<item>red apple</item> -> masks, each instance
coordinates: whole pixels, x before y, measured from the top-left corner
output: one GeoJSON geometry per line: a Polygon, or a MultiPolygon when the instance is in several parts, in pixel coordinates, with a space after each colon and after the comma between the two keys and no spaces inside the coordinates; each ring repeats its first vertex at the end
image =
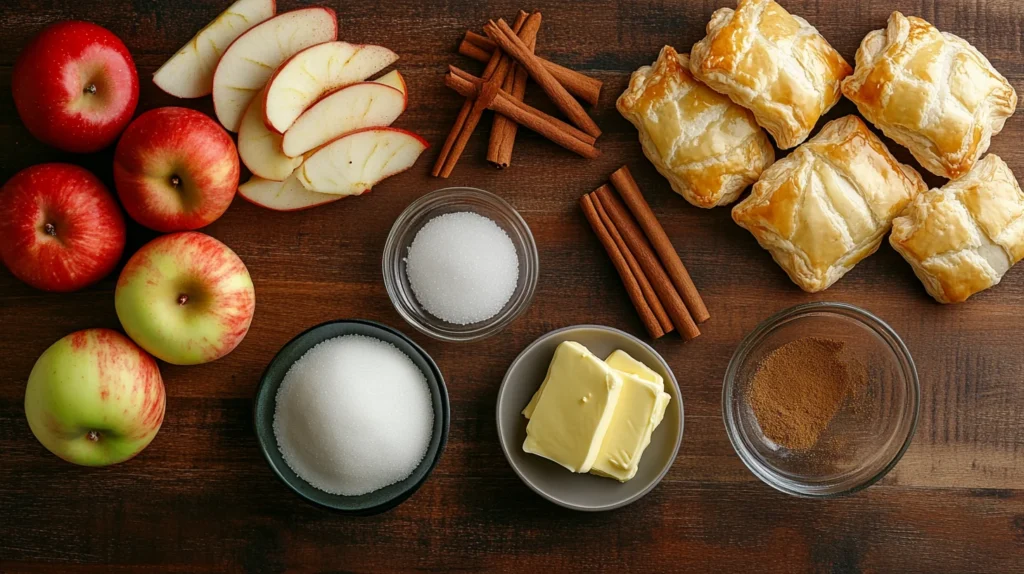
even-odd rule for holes
{"type": "Polygon", "coordinates": [[[25,47],[15,62],[12,78],[13,97],[20,117],[33,136],[47,144],[69,152],[90,153],[109,146],[125,128],[135,111],[139,94],[139,84],[135,65],[124,43],[109,30],[92,23],[80,21],[66,21],[46,27],[25,47]]]}
{"type": "Polygon", "coordinates": [[[125,245],[125,223],[116,201],[99,179],[83,168],[68,164],[51,163],[33,166],[18,172],[0,189],[0,258],[15,276],[32,286],[43,290],[65,292],[80,289],[99,280],[111,272],[119,260],[125,245]]]}
{"type": "Polygon", "coordinates": [[[230,135],[211,118],[195,110],[177,107],[165,107],[146,112],[132,122],[117,145],[114,161],[114,175],[117,192],[128,214],[142,225],[161,232],[192,230],[206,226],[221,216],[230,205],[239,183],[240,167],[236,147],[230,135]]]}

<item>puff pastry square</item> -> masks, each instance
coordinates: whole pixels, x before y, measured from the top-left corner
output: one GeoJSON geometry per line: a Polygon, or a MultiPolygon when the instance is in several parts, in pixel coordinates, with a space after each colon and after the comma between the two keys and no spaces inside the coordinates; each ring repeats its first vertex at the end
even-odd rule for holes
{"type": "Polygon", "coordinates": [[[766,170],[748,197],[731,210],[734,221],[751,232],[797,285],[808,292],[818,292],[829,287],[863,259],[876,251],[893,220],[913,198],[927,188],[919,173],[910,167],[897,162],[879,138],[855,115],[828,122],[815,137],[766,170]]]}
{"type": "Polygon", "coordinates": [[[728,96],[735,102],[751,110],[759,123],[772,135],[780,148],[787,149],[797,146],[807,138],[820,117],[836,104],[841,96],[841,81],[852,72],[852,68],[815,28],[802,18],[792,15],[772,0],[740,0],[735,10],[723,8],[716,11],[707,26],[707,36],[696,44],[691,52],[690,67],[695,77],[715,90],[728,96]]]}
{"type": "Polygon", "coordinates": [[[925,20],[892,12],[886,29],[873,31],[864,38],[857,52],[855,73],[843,82],[843,93],[855,103],[862,114],[889,137],[909,149],[922,166],[938,175],[954,179],[968,172],[989,146],[991,137],[1002,129],[1006,119],[1014,113],[1017,97],[1013,88],[972,45],[955,35],[939,31],[925,20]]]}
{"type": "Polygon", "coordinates": [[[1011,170],[998,156],[991,154],[975,164],[971,172],[939,189],[932,189],[918,196],[894,222],[890,243],[910,264],[930,295],[941,303],[962,302],[975,293],[996,285],[1009,268],[1024,256],[1024,196],[1011,170]]]}
{"type": "Polygon", "coordinates": [[[645,155],[671,184],[672,188],[696,207],[710,208],[731,203],[774,161],[774,150],[764,131],[758,126],[751,113],[694,79],[689,70],[689,57],[685,54],[680,55],[671,46],[664,46],[653,65],[642,67],[633,73],[628,88],[617,100],[618,111],[639,130],[641,144],[645,155]]]}

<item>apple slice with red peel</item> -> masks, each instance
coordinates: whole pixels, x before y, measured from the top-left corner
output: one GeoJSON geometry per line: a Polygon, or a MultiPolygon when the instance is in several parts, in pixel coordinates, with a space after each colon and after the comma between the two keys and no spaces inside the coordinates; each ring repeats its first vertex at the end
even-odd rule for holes
{"type": "Polygon", "coordinates": [[[385,127],[381,128],[369,128],[346,134],[314,151],[295,172],[300,182],[307,190],[321,193],[343,195],[358,195],[369,191],[373,185],[386,178],[409,169],[428,146],[427,142],[416,134],[396,128],[385,127]]]}
{"type": "Polygon", "coordinates": [[[298,180],[297,175],[294,174],[282,181],[274,181],[255,176],[245,183],[239,186],[238,193],[246,200],[256,205],[276,211],[296,211],[306,209],[333,202],[343,198],[344,196],[313,192],[306,189],[298,180]]]}
{"type": "Polygon", "coordinates": [[[316,7],[295,10],[278,15],[250,29],[235,40],[225,51],[216,67],[213,79],[213,101],[217,118],[226,129],[233,132],[237,131],[243,115],[252,99],[264,86],[279,66],[294,55],[311,46],[335,40],[337,36],[337,23],[334,11],[328,8],[316,7]]]}
{"type": "Polygon", "coordinates": [[[258,95],[250,104],[243,117],[238,132],[238,152],[241,160],[253,174],[261,178],[276,181],[284,181],[303,161],[301,154],[296,154],[297,157],[290,157],[282,153],[282,136],[267,129],[263,121],[263,99],[258,95]]]}
{"type": "Polygon", "coordinates": [[[396,89],[376,82],[360,82],[342,88],[320,100],[301,115],[284,134],[280,149],[285,157],[296,157],[335,139],[344,134],[368,127],[387,127],[398,118],[405,109],[405,96],[396,89]]]}
{"type": "Polygon", "coordinates": [[[305,110],[324,95],[340,87],[362,81],[398,60],[398,55],[385,47],[373,45],[359,45],[336,41],[312,46],[296,54],[278,68],[268,82],[265,98],[265,122],[269,128],[283,134],[305,110]]]}
{"type": "Polygon", "coordinates": [[[153,74],[153,82],[166,93],[181,98],[197,98],[212,93],[214,71],[223,52],[236,38],[252,27],[274,16],[276,9],[275,0],[238,0],[200,31],[153,74]]]}
{"type": "Polygon", "coordinates": [[[381,84],[389,86],[398,90],[407,98],[407,86],[404,78],[398,70],[392,70],[386,74],[372,81],[381,84]]]}

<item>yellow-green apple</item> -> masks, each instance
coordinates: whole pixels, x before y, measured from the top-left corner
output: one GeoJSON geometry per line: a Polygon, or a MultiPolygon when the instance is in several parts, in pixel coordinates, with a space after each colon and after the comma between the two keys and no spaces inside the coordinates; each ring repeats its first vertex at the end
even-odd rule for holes
{"type": "Polygon", "coordinates": [[[275,14],[276,8],[275,0],[237,0],[216,18],[199,31],[196,35],[158,69],[153,76],[154,83],[166,93],[181,98],[197,98],[212,93],[213,73],[224,50],[240,35],[257,24],[270,18],[275,14]]]}
{"type": "Polygon", "coordinates": [[[398,55],[385,47],[373,45],[358,45],[340,41],[334,41],[315,45],[299,52],[283,63],[273,74],[268,82],[264,97],[265,124],[278,133],[284,133],[305,110],[324,95],[340,87],[364,80],[398,60],[398,55]]]}
{"type": "Polygon", "coordinates": [[[255,308],[255,296],[253,284],[244,263],[229,247],[214,238],[199,232],[182,232],[159,237],[144,246],[129,259],[118,280],[115,291],[115,310],[127,334],[146,351],[165,362],[180,365],[200,364],[215,360],[231,352],[242,340],[248,331],[255,308]]]}
{"type": "Polygon", "coordinates": [[[419,136],[407,131],[390,127],[378,128],[368,128],[344,135],[312,152],[296,171],[300,183],[309,191],[342,195],[357,195],[367,192],[378,182],[386,178],[409,169],[428,146],[427,142],[419,136]]]}
{"type": "Polygon", "coordinates": [[[120,258],[125,245],[125,222],[116,201],[99,179],[83,168],[71,164],[50,163],[29,167],[15,174],[0,191],[0,259],[17,278],[34,287],[45,290],[63,292],[78,290],[103,278],[113,270],[120,258]]]}
{"type": "Polygon", "coordinates": [[[159,431],[165,412],[165,389],[156,361],[125,336],[110,329],[87,329],[70,334],[51,345],[37,360],[29,376],[25,394],[25,413],[33,435],[52,453],[67,461],[84,466],[107,466],[128,460],[147,447],[159,431]]]}
{"type": "Polygon", "coordinates": [[[377,82],[361,82],[343,87],[319,100],[297,118],[284,134],[280,148],[285,156],[298,157],[346,133],[369,127],[387,127],[398,118],[405,109],[406,101],[405,94],[394,88],[377,82]]]}
{"type": "Polygon", "coordinates": [[[276,181],[264,179],[257,176],[252,176],[249,181],[239,186],[239,195],[248,201],[256,205],[277,211],[296,211],[314,207],[339,200],[345,196],[308,191],[299,181],[294,173],[283,181],[276,181]]]}
{"type": "Polygon", "coordinates": [[[94,152],[110,145],[124,129],[132,117],[138,101],[139,85],[136,69],[128,50],[120,39],[108,30],[92,23],[80,21],[67,21],[48,26],[30,41],[17,58],[12,75],[12,88],[15,105],[23,123],[32,135],[45,143],[66,151],[80,153],[94,152]]]}
{"type": "Polygon", "coordinates": [[[163,232],[198,229],[214,221],[228,209],[238,185],[240,171],[238,154],[233,139],[214,120],[198,111],[179,107],[165,107],[148,111],[132,122],[117,145],[114,160],[114,177],[116,189],[125,209],[131,217],[144,226],[163,232]]]}
{"type": "Polygon", "coordinates": [[[241,160],[254,175],[270,180],[283,181],[302,163],[302,157],[289,157],[282,152],[282,136],[269,130],[263,122],[263,99],[257,95],[250,104],[238,129],[238,152],[241,160]]]}
{"type": "Polygon", "coordinates": [[[334,11],[328,8],[312,7],[282,13],[253,27],[241,35],[225,50],[216,67],[213,79],[213,102],[217,118],[226,129],[233,132],[237,131],[243,115],[252,99],[265,85],[275,69],[293,55],[310,46],[335,40],[337,36],[337,23],[334,11]]]}

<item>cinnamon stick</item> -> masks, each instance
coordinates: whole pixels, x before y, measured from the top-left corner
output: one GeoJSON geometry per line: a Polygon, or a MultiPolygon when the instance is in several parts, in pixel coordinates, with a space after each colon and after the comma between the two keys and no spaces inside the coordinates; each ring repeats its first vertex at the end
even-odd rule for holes
{"type": "MultiPolygon", "coordinates": [[[[488,102],[467,98],[444,144],[432,171],[432,176],[446,178],[450,175],[477,125],[488,102]]],[[[483,77],[485,81],[494,84],[496,88],[500,87],[511,65],[511,60],[505,56],[500,50],[495,50],[492,54],[484,71],[483,77]]],[[[515,20],[516,29],[521,29],[527,17],[522,12],[515,20]]],[[[535,13],[538,18],[540,13],[535,13]]]]}
{"type": "Polygon", "coordinates": [[[615,226],[652,284],[653,288],[675,326],[686,340],[690,340],[700,335],[700,331],[694,322],[681,298],[647,239],[630,215],[628,210],[608,187],[603,187],[594,192],[594,196],[598,198],[615,226]]]}
{"type": "Polygon", "coordinates": [[[631,269],[619,248],[602,221],[590,196],[585,194],[580,201],[585,217],[609,256],[625,287],[628,295],[650,336],[655,339],[662,337],[665,333],[648,302],[635,275],[631,269]]]}
{"type": "MultiPolygon", "coordinates": [[[[542,64],[553,77],[571,94],[591,105],[598,105],[602,85],[601,81],[574,70],[562,66],[538,56],[542,64]]],[[[481,62],[487,62],[491,53],[495,48],[495,43],[485,36],[468,30],[459,46],[459,54],[481,62]]]]}
{"type": "MultiPolygon", "coordinates": [[[[506,116],[523,126],[536,132],[557,144],[584,157],[591,159],[598,157],[601,153],[595,146],[593,137],[564,122],[511,97],[502,90],[497,90],[488,106],[496,112],[506,116]]],[[[479,94],[482,86],[487,85],[479,79],[452,66],[445,80],[446,85],[461,95],[471,98],[476,97],[480,102],[479,94]]]]}
{"type": "Polygon", "coordinates": [[[530,75],[551,99],[556,106],[578,127],[595,138],[601,136],[601,131],[592,118],[584,111],[582,107],[550,73],[539,60],[518,37],[503,19],[499,19],[496,24],[492,19],[484,28],[485,32],[499,47],[527,69],[530,75]]]}
{"type": "Polygon", "coordinates": [[[676,289],[684,301],[690,313],[697,323],[702,323],[711,317],[695,285],[664,230],[646,201],[626,166],[625,165],[611,175],[611,182],[643,230],[663,264],[676,289]]]}
{"type": "MultiPolygon", "coordinates": [[[[506,168],[510,165],[512,153],[518,128],[518,124],[502,114],[495,114],[493,119],[488,148],[487,161],[493,164],[500,169],[506,168]]],[[[512,99],[522,101],[525,95],[528,76],[527,72],[520,64],[513,64],[512,68],[506,76],[502,89],[509,94],[512,99]]],[[[538,16],[536,20],[528,19],[522,27],[519,36],[528,47],[531,52],[535,51],[536,40],[541,20],[538,16]]]]}
{"type": "Polygon", "coordinates": [[[595,197],[593,201],[596,210],[608,233],[618,248],[635,278],[646,301],[650,307],[662,330],[666,333],[671,333],[674,329],[671,321],[643,270],[609,217],[600,200],[595,197]]]}

